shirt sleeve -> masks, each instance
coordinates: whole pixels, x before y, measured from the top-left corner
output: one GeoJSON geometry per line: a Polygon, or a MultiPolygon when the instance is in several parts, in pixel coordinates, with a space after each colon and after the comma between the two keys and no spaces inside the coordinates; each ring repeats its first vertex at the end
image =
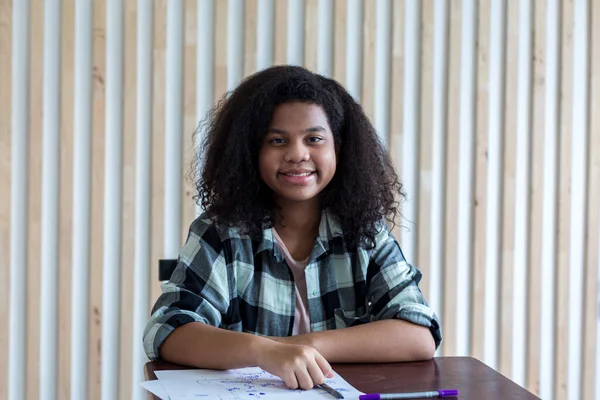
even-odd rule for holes
{"type": "Polygon", "coordinates": [[[420,271],[406,262],[398,243],[386,226],[376,237],[376,246],[371,256],[367,272],[367,292],[372,320],[400,319],[429,328],[435,341],[436,349],[440,344],[442,339],[439,319],[428,305],[418,286],[422,276],[420,271]]]}
{"type": "Polygon", "coordinates": [[[145,352],[151,361],[160,359],[159,349],[163,342],[176,328],[191,322],[201,322],[217,327],[221,325],[223,317],[227,312],[230,300],[227,267],[222,244],[217,228],[208,220],[203,220],[199,218],[192,224],[185,244],[181,250],[176,267],[169,281],[161,285],[162,293],[157,300],[152,310],[152,314],[145,327],[143,340],[145,352]]]}

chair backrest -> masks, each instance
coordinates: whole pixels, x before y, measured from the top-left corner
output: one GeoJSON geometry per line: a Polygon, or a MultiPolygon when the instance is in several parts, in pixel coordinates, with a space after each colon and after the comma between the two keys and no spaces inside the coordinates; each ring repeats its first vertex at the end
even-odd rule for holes
{"type": "Polygon", "coordinates": [[[159,259],[158,277],[159,281],[168,281],[170,278],[174,270],[177,265],[178,261],[177,259],[159,259]]]}

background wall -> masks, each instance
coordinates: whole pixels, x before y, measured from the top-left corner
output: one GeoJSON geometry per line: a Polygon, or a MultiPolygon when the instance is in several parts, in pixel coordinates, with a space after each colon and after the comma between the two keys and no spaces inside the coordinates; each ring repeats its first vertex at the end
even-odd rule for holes
{"type": "MultiPolygon", "coordinates": [[[[8,398],[10,369],[18,377],[20,351],[8,332],[22,332],[26,348],[25,385],[27,398],[40,398],[41,382],[56,382],[58,398],[69,398],[72,388],[73,326],[88,324],[87,362],[74,369],[86,377],[88,398],[99,398],[102,379],[110,390],[115,380],[120,398],[132,398],[132,382],[141,379],[139,332],[134,329],[159,293],[156,271],[158,258],[174,256],[172,248],[180,246],[195,215],[192,181],[176,179],[188,170],[193,152],[192,134],[205,109],[205,93],[214,102],[241,77],[255,72],[272,51],[272,63],[298,62],[313,70],[328,73],[352,89],[386,141],[410,197],[404,207],[403,227],[396,230],[410,261],[423,270],[422,290],[443,319],[444,342],[439,355],[469,354],[484,361],[544,398],[600,398],[598,337],[598,284],[600,226],[600,23],[600,1],[594,0],[371,1],[319,0],[173,1],[157,1],[123,1],[123,37],[114,39],[123,46],[122,86],[118,84],[119,62],[110,65],[107,44],[118,31],[119,2],[92,1],[91,27],[83,21],[76,35],[76,9],[87,3],[64,0],[60,9],[60,63],[56,78],[44,78],[45,52],[52,43],[45,41],[45,6],[58,7],[60,2],[32,0],[29,12],[16,11],[27,2],[0,1],[0,193],[0,299],[0,398],[8,398]],[[88,29],[93,43],[89,76],[91,80],[90,158],[90,175],[89,262],[76,265],[74,248],[83,238],[74,232],[75,180],[82,164],[75,164],[75,147],[86,133],[75,128],[82,97],[76,98],[76,43],[88,29]],[[140,75],[151,80],[151,93],[140,92],[138,40],[140,9],[153,6],[149,45],[152,70],[140,75]],[[54,325],[40,314],[56,321],[57,368],[40,371],[41,343],[54,325]],[[106,351],[117,367],[104,379],[101,374],[103,330],[116,333],[121,347],[106,351]],[[74,295],[73,270],[89,271],[89,304],[74,295]],[[56,314],[47,314],[53,303],[39,293],[53,286],[42,270],[56,266],[56,314]],[[52,236],[40,234],[52,215],[56,216],[56,255],[52,254],[52,236]],[[29,15],[28,36],[20,34],[13,14],[29,15]],[[24,283],[26,304],[10,304],[19,282],[24,283]],[[141,208],[148,211],[149,226],[138,225],[136,251],[136,211],[141,208]],[[26,330],[9,317],[9,306],[26,316],[26,330]],[[54,97],[44,98],[44,86],[53,81],[59,86],[54,97]],[[73,304],[83,304],[84,319],[72,321],[73,304]],[[56,198],[58,212],[43,213],[44,202],[56,198]],[[120,316],[108,325],[107,307],[120,308],[120,316]],[[112,299],[120,292],[120,303],[103,303],[103,286],[112,299]],[[42,193],[44,176],[59,190],[42,193]],[[272,4],[273,20],[257,10],[266,4],[272,4]],[[44,122],[53,112],[60,116],[59,125],[44,122]],[[146,306],[134,310],[136,292],[146,306]],[[167,48],[167,30],[172,28],[173,47],[167,48]],[[357,14],[360,29],[347,29],[357,14]],[[25,248],[14,244],[24,231],[25,248]],[[207,82],[198,79],[197,74],[206,74],[215,78],[207,82]],[[333,13],[319,24],[330,3],[333,13]],[[214,17],[202,13],[214,3],[214,17]],[[54,165],[57,177],[43,174],[54,165]],[[180,32],[182,59],[176,52],[180,32]],[[178,23],[177,4],[184,5],[178,23]],[[25,202],[16,196],[26,188],[25,202]],[[236,42],[243,44],[243,52],[235,51],[236,42]],[[19,63],[27,53],[31,63],[19,63]],[[19,183],[17,169],[25,174],[19,183]],[[109,253],[117,262],[106,262],[109,253]]],[[[41,365],[53,365],[50,356],[41,365]]]]}

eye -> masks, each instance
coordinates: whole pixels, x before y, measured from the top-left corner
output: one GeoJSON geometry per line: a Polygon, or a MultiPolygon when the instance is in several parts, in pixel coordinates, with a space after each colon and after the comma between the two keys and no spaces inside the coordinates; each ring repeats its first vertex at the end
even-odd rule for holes
{"type": "Polygon", "coordinates": [[[313,136],[313,137],[308,138],[308,142],[311,143],[317,143],[322,141],[324,139],[322,138],[317,136],[313,136]]]}
{"type": "Polygon", "coordinates": [[[273,138],[269,140],[269,143],[276,144],[284,144],[285,142],[286,141],[282,138],[273,138]]]}

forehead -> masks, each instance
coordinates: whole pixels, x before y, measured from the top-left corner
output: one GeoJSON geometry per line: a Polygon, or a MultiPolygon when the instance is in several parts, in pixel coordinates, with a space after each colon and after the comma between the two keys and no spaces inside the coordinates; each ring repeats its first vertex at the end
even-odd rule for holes
{"type": "Polygon", "coordinates": [[[270,126],[276,128],[283,128],[286,126],[301,127],[299,128],[311,127],[316,125],[320,125],[327,129],[330,129],[328,123],[327,117],[323,109],[319,105],[297,102],[279,104],[274,111],[270,126]]]}

